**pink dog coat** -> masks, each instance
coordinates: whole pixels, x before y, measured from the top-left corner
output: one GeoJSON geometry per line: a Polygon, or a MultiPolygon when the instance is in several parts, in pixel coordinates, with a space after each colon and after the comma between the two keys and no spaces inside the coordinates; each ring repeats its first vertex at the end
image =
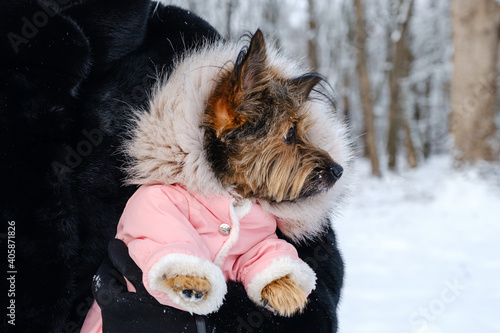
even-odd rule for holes
{"type": "MultiPolygon", "coordinates": [[[[268,283],[287,275],[308,295],[315,287],[315,274],[309,266],[298,258],[297,250],[289,243],[278,238],[275,232],[277,227],[276,219],[264,211],[260,205],[247,199],[239,200],[229,196],[207,198],[201,195],[188,192],[182,185],[142,185],[128,202],[119,222],[116,238],[123,240],[128,246],[130,255],[143,272],[143,281],[147,291],[162,304],[199,314],[206,314],[216,311],[222,304],[225,293],[227,280],[240,281],[244,286],[250,299],[261,305],[261,291],[268,283]],[[180,295],[165,287],[164,280],[179,275],[186,275],[204,277],[211,282],[211,292],[200,302],[188,301],[180,295]]],[[[81,331],[89,333],[91,327],[99,327],[100,313],[95,302],[81,331]]]]}

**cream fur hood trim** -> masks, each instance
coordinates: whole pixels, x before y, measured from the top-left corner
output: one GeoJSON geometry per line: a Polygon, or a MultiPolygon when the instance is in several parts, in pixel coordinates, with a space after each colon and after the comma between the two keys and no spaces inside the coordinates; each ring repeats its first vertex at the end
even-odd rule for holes
{"type": "MultiPolygon", "coordinates": [[[[204,134],[201,125],[206,102],[216,83],[216,79],[223,68],[231,69],[240,51],[245,45],[241,43],[220,43],[209,45],[194,53],[188,55],[178,61],[174,70],[165,82],[160,81],[152,95],[147,111],[140,110],[136,112],[136,126],[132,133],[132,139],[125,145],[125,153],[131,159],[130,166],[127,170],[129,184],[165,184],[182,183],[188,190],[198,192],[208,196],[226,194],[237,195],[232,188],[224,188],[216,178],[211,169],[204,150],[204,134]]],[[[280,230],[288,237],[295,241],[307,240],[321,234],[328,226],[331,214],[335,213],[349,191],[349,185],[352,181],[352,151],[346,126],[336,114],[331,104],[320,98],[311,98],[310,107],[313,117],[317,119],[309,134],[319,146],[330,153],[333,159],[344,167],[344,174],[334,187],[328,191],[301,201],[276,203],[260,202],[265,210],[277,217],[280,230]]],[[[269,63],[279,69],[286,76],[293,78],[309,72],[308,68],[295,61],[283,56],[268,43],[267,54],[269,63]]]]}

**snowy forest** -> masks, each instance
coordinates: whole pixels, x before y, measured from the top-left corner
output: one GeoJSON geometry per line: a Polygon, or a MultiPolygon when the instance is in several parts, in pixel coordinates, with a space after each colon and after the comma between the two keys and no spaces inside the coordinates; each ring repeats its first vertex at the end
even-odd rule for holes
{"type": "Polygon", "coordinates": [[[339,311],[340,332],[389,333],[500,332],[500,289],[498,285],[500,274],[500,174],[499,162],[500,140],[500,116],[497,90],[500,19],[500,3],[493,0],[199,0],[170,1],[162,1],[187,8],[202,16],[228,38],[237,38],[258,28],[275,39],[279,46],[309,63],[311,69],[325,75],[335,91],[338,112],[343,113],[351,127],[357,150],[356,170],[359,179],[350,204],[341,217],[333,220],[346,267],[345,285],[339,311]]]}

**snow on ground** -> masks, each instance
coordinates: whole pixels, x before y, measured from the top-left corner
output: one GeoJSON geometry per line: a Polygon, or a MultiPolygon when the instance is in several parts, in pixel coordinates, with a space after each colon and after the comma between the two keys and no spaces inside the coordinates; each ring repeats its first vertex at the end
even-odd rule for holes
{"type": "Polygon", "coordinates": [[[364,161],[358,162],[359,185],[342,218],[336,220],[335,225],[339,243],[346,265],[345,285],[339,311],[340,333],[487,333],[500,332],[500,180],[498,168],[477,168],[460,171],[453,170],[450,159],[446,157],[434,157],[417,169],[398,173],[388,173],[382,178],[369,177],[369,165],[364,161]]]}

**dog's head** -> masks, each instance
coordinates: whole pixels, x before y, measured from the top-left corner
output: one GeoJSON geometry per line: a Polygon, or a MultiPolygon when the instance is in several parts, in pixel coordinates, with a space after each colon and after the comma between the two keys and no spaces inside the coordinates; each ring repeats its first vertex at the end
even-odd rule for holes
{"type": "Polygon", "coordinates": [[[205,131],[205,147],[208,159],[216,176],[224,186],[234,188],[238,194],[246,198],[255,198],[273,202],[292,201],[308,197],[331,188],[342,175],[343,169],[328,152],[314,143],[311,137],[314,121],[311,115],[310,94],[314,87],[324,79],[316,73],[306,73],[297,77],[288,77],[278,68],[272,65],[269,61],[263,34],[259,29],[252,37],[249,47],[241,51],[234,64],[229,70],[222,70],[215,87],[208,101],[203,124],[205,131]]]}

